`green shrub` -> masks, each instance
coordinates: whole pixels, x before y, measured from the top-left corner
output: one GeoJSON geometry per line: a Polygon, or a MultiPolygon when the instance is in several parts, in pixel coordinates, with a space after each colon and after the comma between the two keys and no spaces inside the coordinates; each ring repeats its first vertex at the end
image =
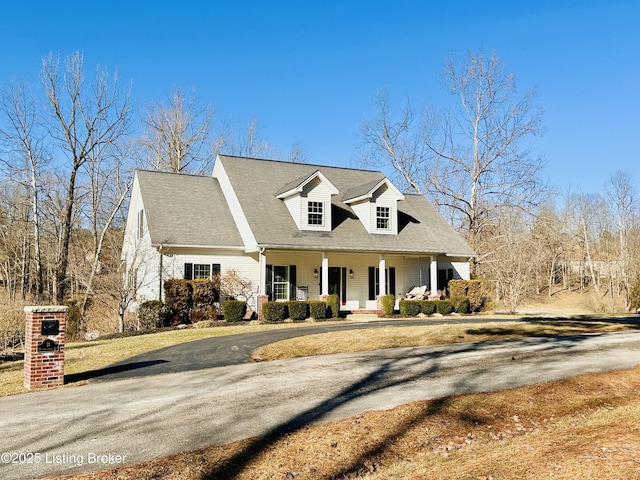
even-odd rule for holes
{"type": "Polygon", "coordinates": [[[293,300],[286,303],[288,310],[288,315],[290,319],[297,320],[302,320],[306,319],[309,315],[309,304],[305,301],[299,301],[293,300]]]}
{"type": "Polygon", "coordinates": [[[449,299],[455,312],[462,314],[470,313],[470,301],[468,297],[462,296],[453,296],[449,299]]]}
{"type": "Polygon", "coordinates": [[[391,294],[383,296],[381,300],[382,311],[384,316],[389,316],[393,314],[395,307],[395,296],[391,294]]]}
{"type": "Polygon", "coordinates": [[[450,298],[459,297],[467,297],[469,300],[471,312],[478,311],[486,299],[486,297],[483,292],[482,283],[480,280],[452,280],[449,282],[450,298]]]}
{"type": "Polygon", "coordinates": [[[399,302],[400,315],[405,316],[417,316],[420,312],[421,308],[420,301],[412,300],[401,299],[399,302]]]}
{"type": "Polygon", "coordinates": [[[450,301],[446,300],[437,300],[433,302],[436,304],[436,309],[437,313],[439,313],[443,315],[447,315],[451,314],[454,310],[452,305],[450,301]]]}
{"type": "Polygon", "coordinates": [[[313,300],[309,301],[308,300],[310,317],[317,319],[323,319],[327,317],[327,303],[324,301],[313,300]]]}
{"type": "Polygon", "coordinates": [[[282,302],[265,302],[262,306],[263,316],[265,321],[271,323],[279,322],[284,320],[287,316],[287,305],[282,302]]]}
{"type": "Polygon", "coordinates": [[[246,312],[246,302],[239,300],[235,300],[229,299],[224,302],[222,306],[223,314],[225,321],[230,322],[237,322],[242,320],[246,312]]]}
{"type": "Polygon", "coordinates": [[[168,279],[164,281],[165,303],[173,310],[173,318],[172,322],[175,324],[188,322],[190,313],[193,303],[193,286],[189,280],[177,279],[168,279]]]}
{"type": "Polygon", "coordinates": [[[327,317],[338,318],[339,314],[340,301],[338,295],[332,294],[333,295],[328,295],[326,300],[327,306],[327,317]]]}
{"type": "Polygon", "coordinates": [[[144,330],[153,330],[167,326],[170,324],[172,317],[172,309],[158,300],[145,301],[140,305],[137,312],[140,328],[144,330]]]}
{"type": "Polygon", "coordinates": [[[434,301],[426,300],[421,300],[420,302],[419,300],[421,313],[425,315],[431,315],[435,313],[436,311],[436,304],[434,301]]]}

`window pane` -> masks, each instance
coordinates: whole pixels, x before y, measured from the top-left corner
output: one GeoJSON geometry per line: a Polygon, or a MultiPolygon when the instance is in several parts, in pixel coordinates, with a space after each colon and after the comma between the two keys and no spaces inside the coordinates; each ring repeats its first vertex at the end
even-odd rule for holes
{"type": "Polygon", "coordinates": [[[390,228],[390,207],[376,207],[376,228],[382,230],[386,230],[390,228]]]}
{"type": "Polygon", "coordinates": [[[309,201],[308,204],[308,225],[323,225],[323,202],[309,201]]]}
{"type": "Polygon", "coordinates": [[[194,279],[198,279],[203,278],[207,279],[210,278],[210,273],[211,265],[209,264],[194,264],[194,279]]]}

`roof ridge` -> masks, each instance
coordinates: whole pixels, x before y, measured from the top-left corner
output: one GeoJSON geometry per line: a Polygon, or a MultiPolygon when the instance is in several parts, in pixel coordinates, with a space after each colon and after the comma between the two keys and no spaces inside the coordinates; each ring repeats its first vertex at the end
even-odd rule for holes
{"type": "Polygon", "coordinates": [[[236,158],[247,160],[259,161],[264,162],[270,162],[295,165],[306,166],[321,168],[326,168],[366,172],[379,173],[383,174],[383,172],[379,170],[374,170],[357,168],[340,166],[328,165],[317,164],[313,163],[293,162],[285,160],[269,159],[241,156],[237,155],[217,154],[221,157],[236,158]]]}

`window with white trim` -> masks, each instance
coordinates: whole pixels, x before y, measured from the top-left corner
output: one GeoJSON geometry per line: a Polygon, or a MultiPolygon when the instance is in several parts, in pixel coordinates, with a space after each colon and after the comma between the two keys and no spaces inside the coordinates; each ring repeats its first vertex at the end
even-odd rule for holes
{"type": "Polygon", "coordinates": [[[320,226],[324,225],[323,210],[323,202],[315,201],[308,201],[308,225],[318,225],[320,226]]]}
{"type": "Polygon", "coordinates": [[[391,225],[390,220],[390,207],[376,206],[376,230],[389,230],[391,225]]]}

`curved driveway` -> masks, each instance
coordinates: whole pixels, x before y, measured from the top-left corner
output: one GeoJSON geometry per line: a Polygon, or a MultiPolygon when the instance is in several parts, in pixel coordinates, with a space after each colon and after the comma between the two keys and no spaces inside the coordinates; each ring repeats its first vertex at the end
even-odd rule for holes
{"type": "Polygon", "coordinates": [[[251,362],[250,355],[253,350],[261,346],[287,339],[314,334],[357,329],[372,329],[389,327],[438,325],[462,323],[466,324],[494,322],[510,322],[515,320],[510,318],[493,319],[489,320],[485,317],[462,317],[458,319],[449,319],[437,320],[431,319],[354,321],[334,324],[325,324],[321,323],[301,326],[297,328],[287,328],[206,338],[164,348],[129,358],[104,369],[66,376],[67,382],[86,380],[101,381],[205,369],[251,362]]]}
{"type": "MultiPolygon", "coordinates": [[[[103,469],[136,463],[156,457],[256,436],[240,459],[232,459],[238,468],[287,432],[305,425],[351,417],[369,410],[389,408],[412,401],[446,397],[454,394],[490,391],[574,376],[581,373],[633,367],[640,362],[640,332],[623,333],[518,339],[499,342],[469,343],[320,356],[258,363],[247,363],[201,370],[91,383],[75,388],[65,388],[0,398],[0,451],[16,457],[2,455],[0,478],[25,479],[103,469]],[[4,461],[17,458],[15,463],[4,461]]],[[[210,478],[230,478],[219,472],[212,472],[210,478]]]]}

